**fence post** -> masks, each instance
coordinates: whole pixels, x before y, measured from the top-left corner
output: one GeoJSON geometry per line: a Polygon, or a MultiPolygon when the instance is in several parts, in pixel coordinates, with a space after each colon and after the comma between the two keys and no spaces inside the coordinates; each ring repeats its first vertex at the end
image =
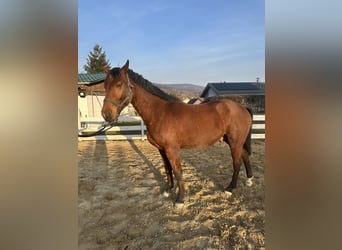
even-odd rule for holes
{"type": "Polygon", "coordinates": [[[144,123],[142,118],[141,121],[141,141],[144,141],[144,123]]]}
{"type": "Polygon", "coordinates": [[[81,128],[81,124],[80,117],[81,113],[80,115],[80,110],[78,107],[78,130],[82,129],[81,128]]]}

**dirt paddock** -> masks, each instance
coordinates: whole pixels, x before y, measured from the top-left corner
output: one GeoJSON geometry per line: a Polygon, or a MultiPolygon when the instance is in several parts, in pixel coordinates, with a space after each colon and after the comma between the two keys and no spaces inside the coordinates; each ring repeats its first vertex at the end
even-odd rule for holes
{"type": "Polygon", "coordinates": [[[183,150],[181,154],[186,193],[185,194],[185,206],[181,209],[174,209],[173,204],[175,193],[166,198],[162,196],[165,185],[166,177],[162,159],[159,154],[158,150],[145,141],[78,141],[78,182],[79,196],[78,201],[79,249],[265,249],[264,148],[264,141],[253,140],[251,160],[254,177],[254,183],[252,187],[245,186],[246,174],[244,167],[241,168],[237,187],[229,198],[222,190],[229,184],[233,171],[229,148],[225,143],[219,142],[210,147],[200,150],[183,150]]]}

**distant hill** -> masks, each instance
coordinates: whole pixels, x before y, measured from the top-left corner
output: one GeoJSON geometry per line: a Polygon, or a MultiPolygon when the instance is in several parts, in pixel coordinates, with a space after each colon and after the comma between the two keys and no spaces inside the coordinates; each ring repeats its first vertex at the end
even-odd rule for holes
{"type": "Polygon", "coordinates": [[[182,89],[198,91],[203,91],[204,87],[202,86],[197,85],[193,84],[157,84],[158,87],[165,87],[169,88],[182,89]]]}
{"type": "Polygon", "coordinates": [[[179,98],[183,100],[187,98],[192,99],[190,98],[198,97],[202,92],[204,88],[205,87],[193,84],[156,84],[158,83],[154,84],[167,93],[171,95],[177,96],[179,98]]]}

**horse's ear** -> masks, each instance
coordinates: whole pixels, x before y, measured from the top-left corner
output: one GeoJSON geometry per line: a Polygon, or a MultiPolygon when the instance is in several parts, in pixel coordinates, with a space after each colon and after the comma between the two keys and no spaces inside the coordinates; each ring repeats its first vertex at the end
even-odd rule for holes
{"type": "Polygon", "coordinates": [[[107,74],[109,72],[110,68],[108,66],[104,66],[106,67],[103,67],[103,72],[107,74]]]}
{"type": "Polygon", "coordinates": [[[127,72],[129,67],[129,60],[127,60],[124,66],[123,65],[121,69],[125,72],[127,72]]]}

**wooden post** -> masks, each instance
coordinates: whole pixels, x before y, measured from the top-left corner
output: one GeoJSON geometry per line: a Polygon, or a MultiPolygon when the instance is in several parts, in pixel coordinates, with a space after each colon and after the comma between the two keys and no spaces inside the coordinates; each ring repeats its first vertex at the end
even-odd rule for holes
{"type": "Polygon", "coordinates": [[[142,119],[141,120],[141,140],[144,141],[144,123],[142,119]]]}
{"type": "Polygon", "coordinates": [[[81,128],[80,114],[80,110],[78,107],[78,130],[82,129],[81,128]]]}

